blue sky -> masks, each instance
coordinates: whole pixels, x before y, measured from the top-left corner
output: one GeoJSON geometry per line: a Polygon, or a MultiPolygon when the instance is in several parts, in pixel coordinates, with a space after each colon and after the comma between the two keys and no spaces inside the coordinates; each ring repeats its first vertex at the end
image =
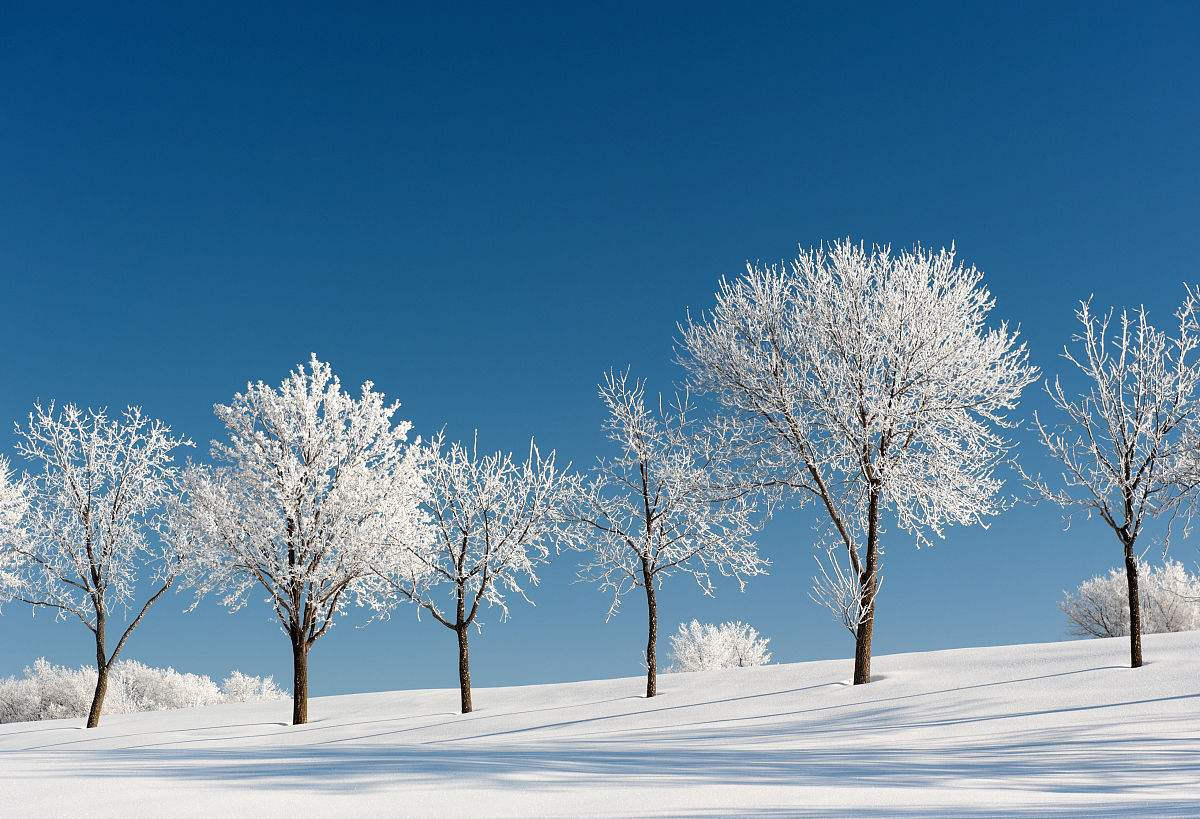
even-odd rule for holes
{"type": "MultiPolygon", "coordinates": [[[[629,365],[655,388],[670,389],[676,321],[709,303],[719,276],[846,234],[870,242],[949,244],[984,271],[998,302],[995,315],[1020,325],[1038,365],[1055,372],[1077,300],[1095,292],[1098,304],[1145,304],[1166,320],[1187,281],[1200,281],[1200,104],[1196,6],[1081,4],[919,4],[913,7],[765,4],[644,8],[643,4],[435,8],[336,4],[188,10],[129,4],[71,10],[10,3],[0,21],[0,369],[0,420],[22,417],[36,397],[115,407],[137,403],[203,444],[219,433],[210,409],[253,378],[276,382],[314,350],[351,386],[372,378],[424,435],[445,425],[450,435],[519,451],[531,436],[581,465],[606,452],[595,385],[607,367],[629,365]]],[[[1065,630],[1055,604],[1062,589],[1119,561],[1116,540],[1095,520],[1064,530],[1054,509],[1022,505],[985,530],[958,530],[930,551],[890,543],[875,645],[877,653],[1059,639],[1065,630]]],[[[604,597],[572,581],[576,559],[568,555],[543,573],[534,608],[517,604],[506,624],[491,615],[471,651],[476,686],[638,674],[645,622],[640,599],[606,625],[604,597]]],[[[779,661],[852,656],[852,641],[804,593],[812,569],[812,511],[781,514],[760,540],[775,569],[740,594],[727,583],[709,600],[678,579],[659,601],[666,631],[685,618],[748,620],[771,638],[779,661]]],[[[357,629],[353,613],[315,647],[311,674],[314,694],[454,684],[454,635],[405,611],[390,622],[357,629]]],[[[128,657],[221,676],[233,668],[290,679],[290,650],[261,605],[231,616],[212,602],[184,615],[184,597],[165,600],[128,644],[128,657]]],[[[0,675],[15,673],[38,656],[79,665],[92,656],[85,629],[8,605],[0,618],[0,675]]],[[[1195,562],[1195,542],[1175,544],[1176,556],[1195,562]]],[[[1023,459],[1045,468],[1024,432],[1023,459]]],[[[4,422],[0,447],[11,453],[11,426],[4,422]]],[[[1045,405],[1032,390],[1021,414],[1045,405]]]]}

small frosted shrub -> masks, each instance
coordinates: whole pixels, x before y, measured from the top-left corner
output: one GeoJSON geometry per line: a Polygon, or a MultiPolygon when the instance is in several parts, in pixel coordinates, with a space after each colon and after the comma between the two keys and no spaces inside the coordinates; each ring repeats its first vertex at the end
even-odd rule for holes
{"type": "Polygon", "coordinates": [[[290,695],[277,687],[271,676],[261,677],[245,674],[235,669],[221,684],[221,691],[225,702],[261,702],[287,699],[290,695]]]}
{"type": "Polygon", "coordinates": [[[771,660],[771,654],[768,648],[769,639],[760,636],[754,628],[740,621],[723,623],[718,625],[703,624],[693,619],[690,623],[681,624],[677,632],[670,637],[673,660],[672,671],[690,672],[765,665],[771,660]]]}
{"type": "MultiPolygon", "coordinates": [[[[1154,633],[1184,631],[1200,629],[1200,576],[1191,574],[1177,561],[1166,560],[1162,566],[1154,566],[1138,560],[1139,593],[1143,633],[1154,633]]],[[[1125,570],[1123,566],[1084,581],[1075,591],[1065,593],[1058,607],[1067,616],[1069,632],[1075,636],[1106,637],[1128,636],[1130,632],[1128,601],[1128,585],[1125,570]]]]}
{"type": "MultiPolygon", "coordinates": [[[[288,698],[288,694],[277,687],[271,677],[255,677],[235,671],[219,686],[207,676],[151,667],[133,660],[121,660],[112,667],[104,708],[105,715],[178,709],[226,703],[275,701],[288,698]]],[[[40,657],[21,677],[0,678],[0,723],[86,717],[96,683],[96,669],[85,667],[75,669],[51,664],[40,657]]]]}

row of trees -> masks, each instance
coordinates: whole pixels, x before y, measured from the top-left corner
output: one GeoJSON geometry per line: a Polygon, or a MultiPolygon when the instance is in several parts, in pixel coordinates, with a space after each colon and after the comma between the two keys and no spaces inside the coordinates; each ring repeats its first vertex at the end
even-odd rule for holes
{"type": "MultiPolygon", "coordinates": [[[[1003,436],[1022,391],[1040,376],[1014,330],[985,324],[994,304],[978,270],[956,261],[953,248],[932,253],[919,247],[894,255],[886,248],[866,249],[847,240],[801,252],[790,265],[748,266],[746,276],[721,285],[714,311],[682,326],[682,362],[699,388],[716,395],[745,450],[743,473],[759,486],[781,488],[802,502],[815,502],[825,514],[828,559],[814,579],[813,599],[829,608],[856,637],[854,683],[868,683],[885,524],[906,533],[920,547],[952,525],[983,525],[1014,502],[1002,494],[997,468],[1011,457],[1012,443],[1003,436]]],[[[1113,531],[1122,550],[1127,588],[1131,667],[1142,666],[1139,561],[1149,547],[1140,543],[1152,518],[1167,516],[1164,552],[1174,523],[1182,516],[1185,533],[1196,508],[1200,473],[1200,366],[1197,361],[1197,293],[1188,287],[1171,332],[1154,327],[1145,309],[1095,314],[1088,299],[1075,314],[1080,328],[1062,354],[1085,386],[1076,394],[1055,377],[1045,388],[1058,417],[1048,422],[1035,412],[1034,425],[1045,451],[1062,467],[1052,478],[1016,468],[1035,495],[1067,510],[1097,516],[1113,531]]]]}
{"type": "Polygon", "coordinates": [[[601,388],[618,454],[587,477],[557,467],[554,453],[543,456],[534,442],[524,460],[443,440],[409,441],[410,422],[393,420],[397,407],[367,382],[356,397],[345,392],[330,366],[314,357],[277,386],[255,383],[215,410],[227,436],[211,445],[211,464],[177,463],[176,451],[193,444],[133,407],[115,419],[103,411],[36,405],[26,425],[18,426],[18,453],[41,470],[18,478],[3,466],[4,596],[83,622],[95,638],[97,678],[87,725],[98,726],[112,670],[135,628],[173,585],[194,591],[193,607],[209,596],[235,611],[262,592],[293,652],[293,723],[307,722],[309,653],[348,608],[359,605],[381,618],[405,600],[457,635],[462,711],[472,710],[468,635],[486,606],[507,617],[509,595],[524,596],[553,552],[567,547],[590,553],[582,572],[613,594],[612,612],[633,588],[644,588],[650,607],[647,696],[656,691],[657,588],[673,573],[689,573],[711,594],[713,570],[741,579],[766,570],[748,534],[758,525],[752,489],[729,487],[726,452],[706,429],[695,428],[685,400],[674,410],[649,411],[641,384],[613,373],[601,388]],[[117,609],[137,612],[110,648],[108,622],[117,609]],[[144,598],[136,598],[148,578],[153,586],[144,598]]]}
{"type": "MultiPolygon", "coordinates": [[[[462,711],[471,711],[469,633],[487,606],[506,618],[509,595],[524,597],[551,554],[569,548],[587,554],[579,574],[611,594],[610,615],[638,588],[647,604],[647,697],[656,695],[657,591],[672,574],[688,574],[709,594],[719,574],[743,583],[769,568],[752,540],[777,503],[816,504],[826,537],[812,595],[856,637],[854,683],[869,682],[872,638],[889,527],[924,545],[953,525],[982,525],[1008,507],[999,470],[1011,456],[1011,415],[1023,390],[1039,376],[1015,330],[988,323],[994,304],[979,271],[956,260],[954,249],[893,251],[844,241],[802,252],[789,265],[749,266],[744,277],[721,283],[714,308],[681,324],[679,362],[689,378],[673,401],[648,402],[644,384],[612,372],[599,387],[615,452],[585,475],[560,467],[532,443],[524,459],[443,440],[407,440],[411,427],[368,381],[354,397],[316,356],[277,387],[258,382],[214,409],[227,434],[211,446],[211,463],[178,465],[175,454],[192,443],[132,408],[119,419],[100,411],[37,406],[18,432],[17,452],[37,470],[18,477],[4,464],[0,492],[3,594],[81,621],[95,636],[98,678],[88,726],[98,724],[108,672],[144,615],[175,584],[238,610],[253,590],[264,593],[293,651],[293,722],[307,721],[308,653],[351,605],[383,617],[406,601],[457,635],[462,711]],[[110,651],[105,626],[115,607],[135,613],[110,651]],[[145,600],[133,599],[146,566],[157,572],[145,600]]],[[[1122,316],[1117,333],[1082,304],[1082,354],[1066,353],[1090,382],[1090,391],[1072,399],[1057,380],[1047,387],[1065,422],[1057,427],[1035,420],[1042,440],[1065,469],[1054,481],[1022,472],[1028,484],[1054,503],[1096,511],[1115,531],[1127,557],[1133,665],[1141,663],[1135,544],[1148,517],[1188,509],[1198,469],[1194,299],[1189,291],[1175,336],[1156,331],[1143,312],[1122,316]]]]}

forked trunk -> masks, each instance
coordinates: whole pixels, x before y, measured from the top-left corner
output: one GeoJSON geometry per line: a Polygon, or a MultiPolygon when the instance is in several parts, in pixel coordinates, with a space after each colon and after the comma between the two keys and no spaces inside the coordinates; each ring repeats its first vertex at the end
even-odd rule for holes
{"type": "Polygon", "coordinates": [[[465,714],[472,712],[471,685],[469,663],[469,648],[468,639],[469,625],[462,624],[456,627],[458,642],[461,712],[465,714]]]}
{"type": "Polygon", "coordinates": [[[657,671],[656,654],[657,632],[657,613],[656,598],[653,583],[653,577],[649,570],[647,562],[643,559],[643,576],[646,593],[648,612],[648,633],[646,653],[647,675],[646,698],[657,696],[657,671]]]}
{"type": "Polygon", "coordinates": [[[1129,604],[1130,638],[1130,660],[1132,668],[1138,668],[1143,665],[1142,652],[1142,628],[1140,604],[1138,565],[1132,542],[1126,541],[1124,545],[1129,604]]]}
{"type": "Polygon", "coordinates": [[[293,725],[299,725],[306,724],[308,720],[308,649],[303,638],[293,639],[293,664],[294,670],[293,693],[293,725]]]}

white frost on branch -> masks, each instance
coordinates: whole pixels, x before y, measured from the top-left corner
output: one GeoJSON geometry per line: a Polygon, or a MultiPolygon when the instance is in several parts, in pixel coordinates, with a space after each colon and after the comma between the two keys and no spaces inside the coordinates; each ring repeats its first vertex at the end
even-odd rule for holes
{"type": "Polygon", "coordinates": [[[265,591],[282,631],[305,651],[329,629],[350,603],[374,606],[387,596],[386,585],[372,572],[387,542],[422,542],[429,537],[427,519],[420,507],[428,471],[420,444],[406,445],[410,422],[391,422],[400,402],[387,403],[368,380],[356,398],[344,391],[330,366],[313,356],[307,371],[300,365],[276,388],[260,382],[251,384],[228,405],[215,405],[214,410],[227,429],[227,442],[213,441],[211,451],[216,467],[190,465],[185,474],[186,499],[173,513],[172,535],[184,560],[187,584],[196,590],[196,602],[212,593],[230,610],[242,608],[254,587],[265,591]]]}
{"type": "MultiPolygon", "coordinates": [[[[103,711],[106,715],[200,707],[225,703],[270,702],[285,698],[286,694],[278,689],[272,677],[250,676],[235,670],[219,685],[207,676],[178,672],[172,668],[156,668],[128,659],[115,662],[111,669],[103,711]]],[[[98,674],[97,669],[87,667],[73,668],[54,665],[39,657],[31,667],[25,667],[23,677],[0,677],[0,724],[18,722],[85,717],[88,713],[98,674]]]]}
{"type": "Polygon", "coordinates": [[[852,634],[856,634],[859,626],[873,615],[875,599],[883,586],[883,572],[876,570],[874,586],[865,588],[862,575],[844,569],[838,547],[834,546],[827,549],[824,555],[814,555],[820,573],[812,577],[812,587],[809,594],[811,600],[832,613],[835,619],[852,634]]]}
{"type": "MultiPolygon", "coordinates": [[[[1188,573],[1181,562],[1167,560],[1160,567],[1138,560],[1140,609],[1144,633],[1176,632],[1200,629],[1200,576],[1188,573]]],[[[1130,635],[1129,590],[1124,566],[1084,581],[1076,590],[1065,593],[1058,606],[1067,618],[1070,633],[1075,636],[1106,638],[1130,635]]]]}
{"type": "Polygon", "coordinates": [[[689,672],[732,669],[768,665],[772,655],[768,648],[769,639],[761,636],[754,628],[740,621],[722,623],[718,625],[702,623],[694,619],[687,623],[681,623],[676,633],[670,636],[673,661],[671,671],[689,672]]]}
{"type": "Polygon", "coordinates": [[[630,381],[627,373],[609,373],[598,391],[608,411],[606,426],[609,439],[619,448],[616,457],[600,460],[581,496],[575,513],[580,523],[571,542],[589,555],[578,576],[612,595],[608,617],[617,613],[624,595],[635,588],[660,587],[667,577],[678,572],[691,576],[705,595],[714,595],[713,572],[732,578],[742,590],[748,578],[766,573],[770,562],[758,554],[752,537],[762,524],[755,492],[735,475],[731,455],[736,449],[725,428],[702,422],[686,393],[665,407],[660,396],[656,412],[646,406],[644,381],[630,381]]]}
{"type": "Polygon", "coordinates": [[[501,622],[508,618],[508,595],[515,595],[531,603],[526,587],[538,585],[537,568],[548,561],[562,534],[565,505],[577,490],[577,479],[568,471],[557,468],[553,451],[544,457],[532,440],[527,458],[519,463],[508,453],[479,454],[477,440],[470,449],[457,442],[447,445],[441,432],[429,443],[424,457],[428,471],[428,491],[422,506],[433,524],[433,537],[391,540],[387,556],[379,564],[380,573],[400,596],[428,612],[441,624],[456,630],[478,623],[481,605],[498,608],[501,622]]]}
{"type": "Polygon", "coordinates": [[[878,589],[880,534],[887,521],[922,545],[944,536],[947,525],[982,525],[1008,507],[997,470],[1012,446],[1001,432],[1015,425],[1009,418],[1024,387],[1037,378],[1024,346],[1006,324],[987,326],[994,301],[977,270],[956,260],[954,250],[929,251],[920,247],[894,254],[888,246],[868,249],[847,239],[816,249],[803,249],[790,265],[748,266],[745,276],[721,284],[712,313],[680,326],[685,351],[680,360],[700,389],[713,393],[729,412],[742,438],[757,446],[757,480],[793,489],[803,501],[815,501],[823,510],[841,567],[824,571],[814,595],[846,622],[869,615],[878,589]],[[841,602],[857,591],[858,604],[841,602]]]}
{"type": "Polygon", "coordinates": [[[58,410],[54,404],[35,406],[25,426],[17,425],[17,452],[38,467],[37,471],[22,481],[27,504],[12,545],[17,567],[7,586],[9,598],[53,610],[59,618],[76,618],[97,636],[98,663],[108,664],[118,655],[141,618],[171,584],[177,570],[175,558],[152,533],[160,531],[163,507],[177,492],[178,470],[171,455],[178,446],[191,446],[189,439],[173,436],[167,424],[147,418],[138,407],[129,407],[120,418],[110,418],[105,410],[82,409],[70,403],[58,410]],[[106,622],[116,609],[128,609],[140,580],[153,573],[158,590],[145,601],[108,656],[103,643],[106,622]]]}
{"type": "Polygon", "coordinates": [[[1190,437],[1184,433],[1197,419],[1200,362],[1197,358],[1197,296],[1189,289],[1183,304],[1176,312],[1177,332],[1174,336],[1153,327],[1144,308],[1122,312],[1115,327],[1113,311],[1098,316],[1092,312],[1090,300],[1083,301],[1075,314],[1083,329],[1073,337],[1080,351],[1064,350],[1062,356],[1078,370],[1088,388],[1076,397],[1069,396],[1058,377],[1045,389],[1064,421],[1051,427],[1035,412],[1034,419],[1041,443],[1062,468],[1055,483],[1023,472],[1029,486],[1047,500],[1067,510],[1077,510],[1100,516],[1123,543],[1134,544],[1148,519],[1176,509],[1188,493],[1190,437]]]}
{"type": "Polygon", "coordinates": [[[16,479],[7,459],[0,455],[0,603],[17,590],[18,576],[12,571],[16,568],[17,556],[15,550],[19,542],[23,537],[23,523],[28,506],[27,483],[25,477],[16,479]]]}

